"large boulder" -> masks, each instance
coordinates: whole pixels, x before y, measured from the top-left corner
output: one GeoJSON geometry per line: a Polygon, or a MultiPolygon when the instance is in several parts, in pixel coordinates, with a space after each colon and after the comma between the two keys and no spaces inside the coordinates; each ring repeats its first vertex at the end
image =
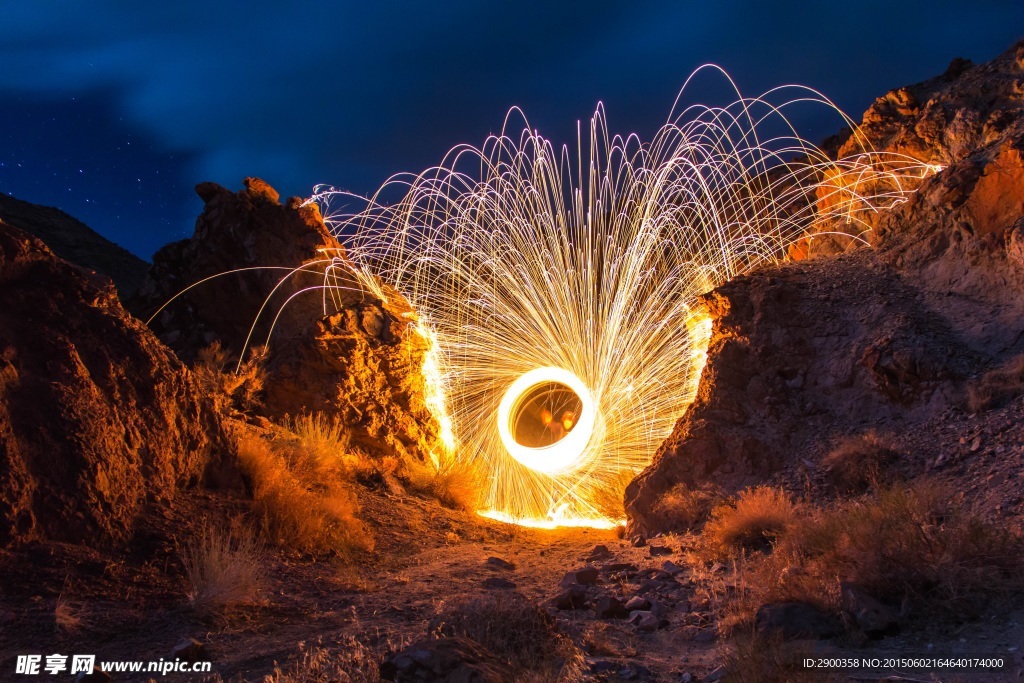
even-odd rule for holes
{"type": "MultiPolygon", "coordinates": [[[[865,115],[860,134],[877,150],[910,155],[936,166],[905,201],[878,210],[870,238],[875,248],[773,266],[729,282],[704,297],[705,314],[714,322],[707,359],[696,398],[647,468],[626,490],[626,509],[635,528],[658,532],[666,523],[658,511],[663,495],[678,483],[695,487],[711,481],[730,493],[821,454],[837,438],[876,429],[904,435],[961,402],[964,380],[1024,350],[1024,98],[1024,43],[984,66],[957,61],[944,76],[881,97],[865,115]]],[[[854,151],[852,140],[839,150],[840,156],[854,151]]]]}
{"type": "Polygon", "coordinates": [[[171,498],[179,488],[224,481],[231,471],[232,448],[220,422],[182,363],[140,322],[123,310],[110,280],[58,259],[40,240],[0,220],[0,545],[39,538],[103,544],[126,539],[147,499],[171,498]]]}
{"type": "Polygon", "coordinates": [[[153,267],[133,307],[146,318],[159,310],[149,325],[185,359],[194,359],[202,348],[216,341],[238,358],[254,345],[268,344],[264,409],[271,418],[321,411],[340,416],[350,428],[353,443],[372,454],[401,454],[422,459],[438,447],[439,424],[429,407],[423,369],[432,345],[416,324],[416,314],[399,292],[355,274],[342,246],[325,225],[316,205],[295,197],[282,204],[276,191],[260,179],[246,178],[244,191],[232,192],[211,182],[196,188],[205,205],[192,238],[166,246],[155,255],[153,267]],[[180,291],[202,282],[175,299],[180,291]]]}

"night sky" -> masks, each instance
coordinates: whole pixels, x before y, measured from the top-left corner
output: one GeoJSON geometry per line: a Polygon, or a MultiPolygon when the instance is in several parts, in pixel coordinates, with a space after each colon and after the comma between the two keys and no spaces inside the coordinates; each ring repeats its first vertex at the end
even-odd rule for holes
{"type": "MultiPolygon", "coordinates": [[[[146,259],[163,243],[190,235],[201,204],[191,187],[210,179],[237,190],[244,175],[260,175],[286,195],[308,195],[314,184],[325,183],[369,194],[394,172],[423,170],[458,143],[479,144],[500,126],[512,105],[523,107],[532,127],[560,144],[575,139],[576,120],[589,119],[598,100],[605,102],[612,132],[650,134],[664,121],[683,81],[702,62],[725,66],[747,96],[784,83],[801,83],[821,90],[854,118],[886,90],[940,74],[954,56],[987,61],[1024,36],[1024,1],[982,2],[702,2],[494,2],[486,0],[383,2],[129,2],[125,0],[0,0],[0,191],[34,202],[57,206],[146,259]]],[[[836,123],[808,120],[802,134],[815,142],[835,131],[836,123]]]]}

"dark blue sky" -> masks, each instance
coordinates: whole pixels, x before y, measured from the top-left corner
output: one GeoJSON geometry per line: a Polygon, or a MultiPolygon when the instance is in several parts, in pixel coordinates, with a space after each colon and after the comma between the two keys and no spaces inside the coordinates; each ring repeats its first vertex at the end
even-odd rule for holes
{"type": "MultiPolygon", "coordinates": [[[[209,179],[237,189],[244,175],[260,175],[286,195],[307,194],[315,183],[328,183],[362,193],[373,192],[390,174],[433,166],[456,143],[480,144],[488,133],[498,131],[510,106],[523,106],[532,126],[559,143],[572,140],[577,119],[589,119],[598,100],[605,101],[612,132],[650,134],[663,122],[683,80],[702,62],[725,66],[747,96],[784,83],[800,83],[820,89],[855,118],[885,90],[940,74],[954,56],[987,61],[1024,35],[1024,4],[1018,0],[979,2],[771,2],[595,1],[588,2],[457,0],[450,2],[229,2],[184,0],[151,3],[122,0],[0,0],[0,190],[26,200],[60,207],[146,259],[163,243],[190,235],[201,205],[191,187],[209,179]]],[[[835,130],[836,123],[808,121],[804,136],[816,140],[835,130]]]]}

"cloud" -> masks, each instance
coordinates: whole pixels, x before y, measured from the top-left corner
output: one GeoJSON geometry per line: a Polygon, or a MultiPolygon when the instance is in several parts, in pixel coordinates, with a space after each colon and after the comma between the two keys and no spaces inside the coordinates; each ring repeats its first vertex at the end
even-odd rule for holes
{"type": "Polygon", "coordinates": [[[245,174],[263,174],[287,193],[303,193],[316,182],[330,182],[368,193],[393,172],[418,169],[439,161],[445,150],[459,142],[477,143],[499,127],[508,107],[523,104],[532,125],[568,140],[578,119],[588,117],[598,99],[607,99],[613,129],[651,129],[661,121],[685,76],[703,61],[721,61],[755,91],[788,80],[809,79],[845,105],[862,107],[887,87],[900,84],[909,70],[919,78],[935,73],[963,45],[989,58],[1010,42],[1024,17],[1016,3],[990,3],[981,8],[942,11],[941,4],[861,3],[859,13],[833,3],[809,3],[797,12],[781,13],[773,3],[592,2],[588,3],[423,2],[333,3],[212,2],[134,3],[112,0],[83,3],[37,0],[8,4],[0,30],[0,89],[40,92],[112,92],[116,109],[167,149],[194,158],[193,180],[210,179],[233,185],[245,174]]]}

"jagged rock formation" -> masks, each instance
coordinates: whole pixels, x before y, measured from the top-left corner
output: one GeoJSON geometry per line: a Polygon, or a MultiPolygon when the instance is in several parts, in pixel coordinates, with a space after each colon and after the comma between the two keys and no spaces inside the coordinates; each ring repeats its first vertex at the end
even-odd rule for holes
{"type": "MultiPolygon", "coordinates": [[[[937,165],[938,172],[923,180],[909,200],[877,213],[870,238],[875,249],[787,264],[729,282],[704,298],[707,312],[714,322],[707,363],[696,398],[646,470],[626,489],[626,508],[635,527],[655,532],[663,527],[656,510],[662,495],[676,484],[698,485],[710,480],[731,491],[762,480],[786,466],[819,453],[838,435],[862,433],[870,427],[904,433],[961,404],[964,380],[1024,348],[1024,42],[989,63],[975,66],[957,59],[942,77],[892,92],[876,101],[864,116],[861,132],[877,150],[903,153],[937,165]]],[[[838,154],[853,152],[854,141],[847,141],[838,154]]]]}
{"type": "Polygon", "coordinates": [[[108,543],[126,539],[146,501],[171,498],[178,489],[203,483],[232,485],[232,448],[220,422],[181,362],[142,324],[123,310],[110,280],[58,259],[40,240],[0,220],[0,544],[44,538],[85,543],[108,543]]]}
{"type": "Polygon", "coordinates": [[[149,267],[148,263],[98,234],[82,222],[55,208],[30,203],[0,193],[0,219],[43,240],[58,256],[70,262],[105,275],[113,280],[123,301],[132,297],[142,282],[149,267]]]}
{"type": "Polygon", "coordinates": [[[265,404],[266,413],[274,418],[318,410],[340,415],[352,429],[353,443],[372,453],[409,455],[422,458],[437,446],[438,423],[426,405],[422,366],[430,344],[415,328],[415,314],[399,293],[381,286],[372,294],[353,277],[344,250],[324,224],[316,205],[293,197],[281,205],[277,191],[261,180],[247,177],[245,190],[235,193],[211,182],[196,188],[206,205],[191,239],[167,245],[156,254],[151,272],[132,306],[144,319],[189,285],[213,277],[170,303],[150,322],[155,332],[184,358],[193,359],[201,348],[217,340],[237,357],[253,345],[269,344],[265,404]]]}

